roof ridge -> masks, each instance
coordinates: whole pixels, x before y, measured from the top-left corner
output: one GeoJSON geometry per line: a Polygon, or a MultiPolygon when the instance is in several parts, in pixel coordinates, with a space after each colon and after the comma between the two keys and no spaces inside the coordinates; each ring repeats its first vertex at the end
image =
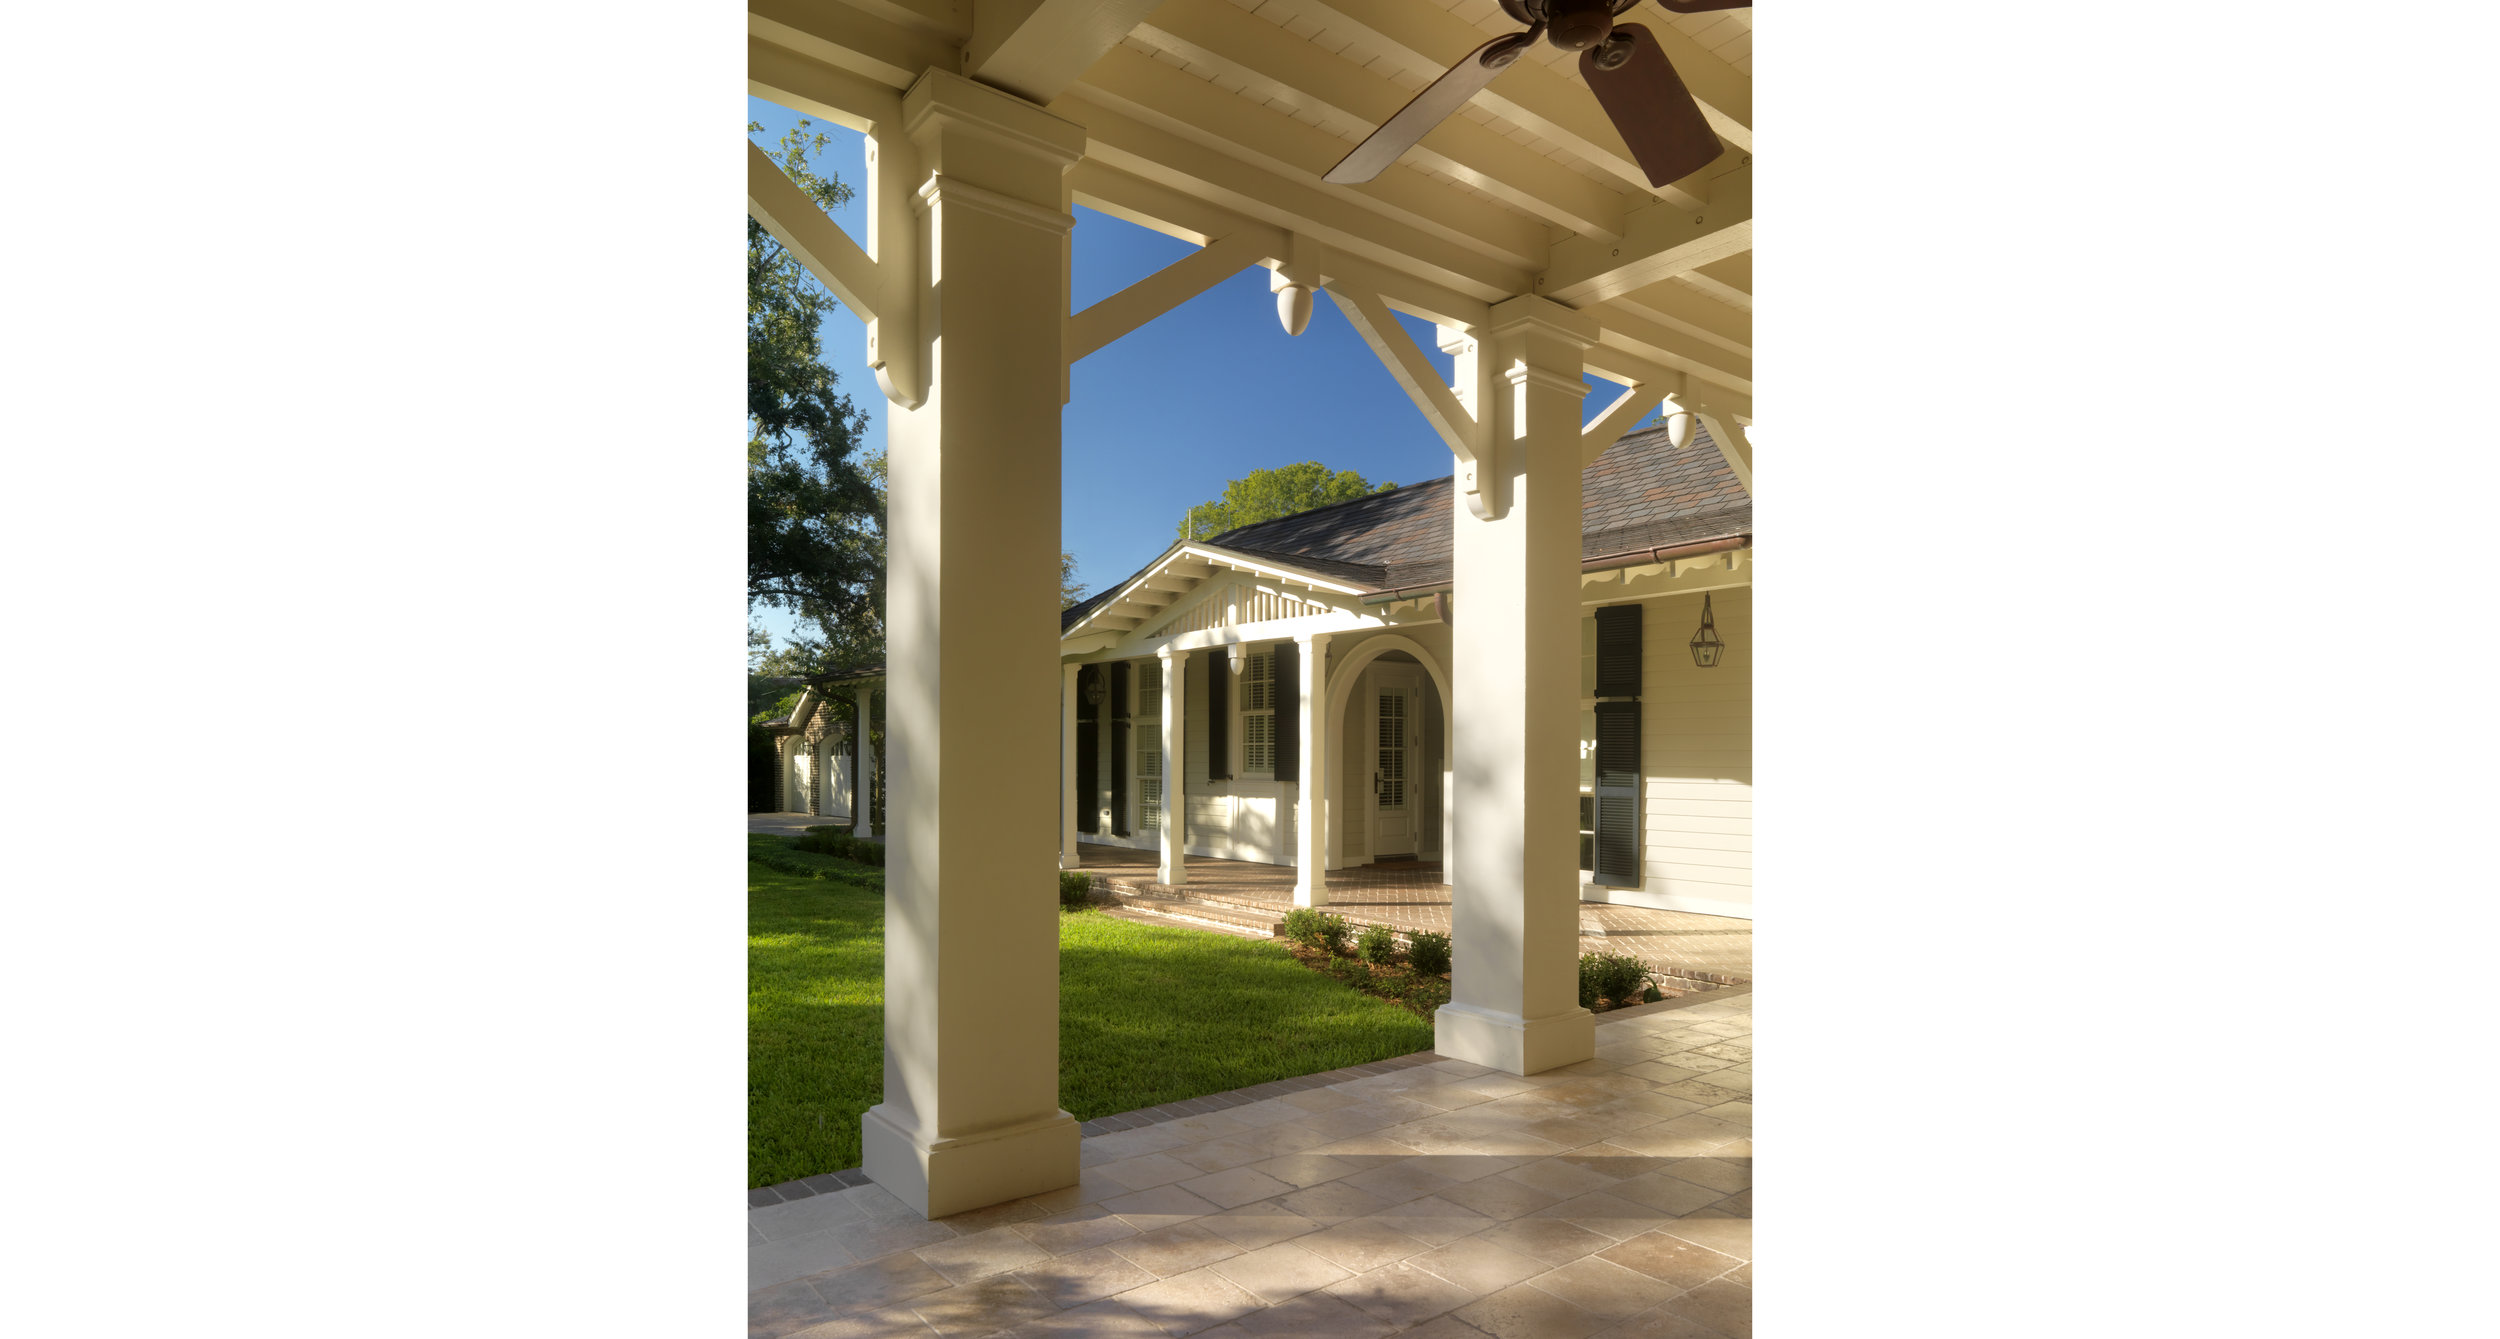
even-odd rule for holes
{"type": "Polygon", "coordinates": [[[1205,539],[1185,542],[1213,542],[1221,537],[1257,527],[1298,519],[1326,511],[1382,499],[1410,489],[1446,482],[1455,476],[1440,476],[1404,485],[1393,485],[1389,488],[1355,498],[1346,499],[1236,527],[1205,539]]]}

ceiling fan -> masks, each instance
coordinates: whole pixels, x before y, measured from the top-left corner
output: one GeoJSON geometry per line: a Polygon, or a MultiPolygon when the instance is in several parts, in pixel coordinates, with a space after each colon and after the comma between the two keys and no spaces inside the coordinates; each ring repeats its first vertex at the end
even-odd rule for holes
{"type": "MultiPolygon", "coordinates": [[[[1541,37],[1559,49],[1580,52],[1579,69],[1652,186],[1664,186],[1716,160],[1724,148],[1647,28],[1613,21],[1637,0],[1496,0],[1513,19],[1529,25],[1525,32],[1494,38],[1458,62],[1364,140],[1322,178],[1333,184],[1368,182],[1487,85],[1541,37]]],[[[1686,14],[1750,7],[1752,0],[1656,0],[1663,9],[1686,14]]]]}

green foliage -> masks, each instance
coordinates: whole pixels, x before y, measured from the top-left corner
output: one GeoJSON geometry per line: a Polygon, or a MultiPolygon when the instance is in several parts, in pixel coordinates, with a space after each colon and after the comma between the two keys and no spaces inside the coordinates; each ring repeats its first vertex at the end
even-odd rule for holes
{"type": "Polygon", "coordinates": [[[1347,953],[1347,943],[1352,931],[1350,924],[1344,917],[1310,908],[1297,907],[1287,912],[1282,923],[1282,932],[1286,938],[1313,948],[1323,948],[1335,957],[1347,953]]]}
{"type": "Polygon", "coordinates": [[[1076,558],[1072,551],[1063,550],[1060,573],[1060,591],[1061,607],[1063,611],[1082,601],[1087,593],[1084,585],[1078,578],[1078,567],[1076,558]]]}
{"type": "Polygon", "coordinates": [[[885,849],[882,843],[853,837],[839,830],[821,830],[812,828],[790,842],[796,851],[828,855],[870,867],[883,868],[885,861],[885,849]]]}
{"type": "Polygon", "coordinates": [[[884,887],[883,869],[837,855],[799,850],[794,843],[799,839],[771,834],[750,834],[748,858],[753,863],[776,872],[802,878],[843,882],[881,892],[884,887]]]}
{"type": "MultiPolygon", "coordinates": [[[[838,305],[831,292],[753,218],[748,219],[748,407],[749,603],[789,610],[806,629],[791,649],[802,673],[880,659],[884,559],[882,460],[854,458],[867,417],[838,388],[838,376],[818,358],[822,322],[838,305]]],[[[852,188],[810,164],[832,141],[804,119],[771,152],[775,161],[819,206],[832,210],[851,199],[852,188]]],[[[750,664],[758,659],[754,631],[750,632],[750,664]]]]}
{"type": "Polygon", "coordinates": [[[1272,469],[1258,469],[1227,484],[1222,497],[1190,508],[1177,530],[1182,539],[1206,538],[1236,528],[1394,489],[1395,483],[1372,484],[1353,471],[1332,472],[1317,462],[1303,462],[1272,469]]]}
{"type": "Polygon", "coordinates": [[[1602,998],[1617,1007],[1642,1001],[1659,975],[1637,956],[1612,953],[1584,953],[1580,960],[1579,1001],[1582,1008],[1595,1008],[1602,998]]]}
{"type": "Polygon", "coordinates": [[[1397,951],[1396,933],[1385,925],[1372,924],[1364,927],[1354,941],[1356,950],[1364,961],[1377,965],[1389,965],[1394,961],[1397,951]]]}
{"type": "Polygon", "coordinates": [[[1418,974],[1436,977],[1449,971],[1451,962],[1451,940],[1448,935],[1426,931],[1414,931],[1407,935],[1408,962],[1411,969],[1418,974]]]}
{"type": "Polygon", "coordinates": [[[1078,871],[1060,871],[1058,875],[1059,897],[1062,906],[1068,908],[1078,908],[1091,904],[1092,876],[1078,871]]]}

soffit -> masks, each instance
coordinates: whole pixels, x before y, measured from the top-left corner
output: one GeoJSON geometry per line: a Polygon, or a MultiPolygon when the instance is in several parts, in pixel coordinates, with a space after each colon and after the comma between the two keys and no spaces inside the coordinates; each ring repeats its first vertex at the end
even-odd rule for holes
{"type": "MultiPolygon", "coordinates": [[[[1102,54],[1040,98],[1051,111],[1088,129],[1087,160],[1069,175],[1075,200],[1198,242],[1243,229],[1321,244],[1410,286],[1377,285],[1394,306],[1467,312],[1542,287],[1597,319],[1612,353],[1750,395],[1750,207],[1707,226],[1728,245],[1683,262],[1697,210],[1750,189],[1750,11],[1677,16],[1644,1],[1620,16],[1658,32],[1694,92],[1715,108],[1730,151],[1695,176],[1653,192],[1639,177],[1567,53],[1542,43],[1374,183],[1338,187],[1319,178],[1336,160],[1470,47],[1519,28],[1490,0],[1131,0],[1138,20],[1101,46],[1102,54]],[[1618,264],[1638,283],[1592,280],[1618,264]],[[1665,255],[1665,274],[1637,267],[1665,255]],[[1698,317],[1676,304],[1710,304],[1698,317]]],[[[1015,0],[749,0],[755,92],[863,128],[921,68],[964,68],[976,11],[1015,0]]],[[[1069,11],[1023,0],[1037,23],[1069,11]]]]}

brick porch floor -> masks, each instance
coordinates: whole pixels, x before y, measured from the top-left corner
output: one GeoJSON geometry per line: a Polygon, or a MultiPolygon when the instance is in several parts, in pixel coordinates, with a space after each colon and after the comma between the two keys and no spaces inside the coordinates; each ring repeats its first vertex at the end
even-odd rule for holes
{"type": "MultiPolygon", "coordinates": [[[[1743,919],[1585,902],[1581,905],[1582,951],[1633,953],[1671,977],[1711,984],[1751,983],[1751,922],[1743,919]]],[[[1176,895],[1282,915],[1291,905],[1295,871],[1289,866],[1194,856],[1187,858],[1188,883],[1180,888],[1153,882],[1158,860],[1152,851],[1081,843],[1081,868],[1115,884],[1154,894],[1176,895]]],[[[1451,893],[1438,862],[1407,862],[1396,865],[1351,867],[1328,873],[1330,910],[1359,923],[1379,923],[1403,930],[1451,931],[1451,893]]]]}
{"type": "Polygon", "coordinates": [[[757,1339],[971,1336],[1415,1336],[1419,1339],[1747,1339],[1751,1332],[1751,992],[1709,993],[1599,1018],[1596,1059],[1522,1079],[1453,1060],[1336,1072],[1331,1082],[1082,1140],[1079,1185],[932,1222],[871,1183],[750,1209],[750,1335],[757,1339]]]}

